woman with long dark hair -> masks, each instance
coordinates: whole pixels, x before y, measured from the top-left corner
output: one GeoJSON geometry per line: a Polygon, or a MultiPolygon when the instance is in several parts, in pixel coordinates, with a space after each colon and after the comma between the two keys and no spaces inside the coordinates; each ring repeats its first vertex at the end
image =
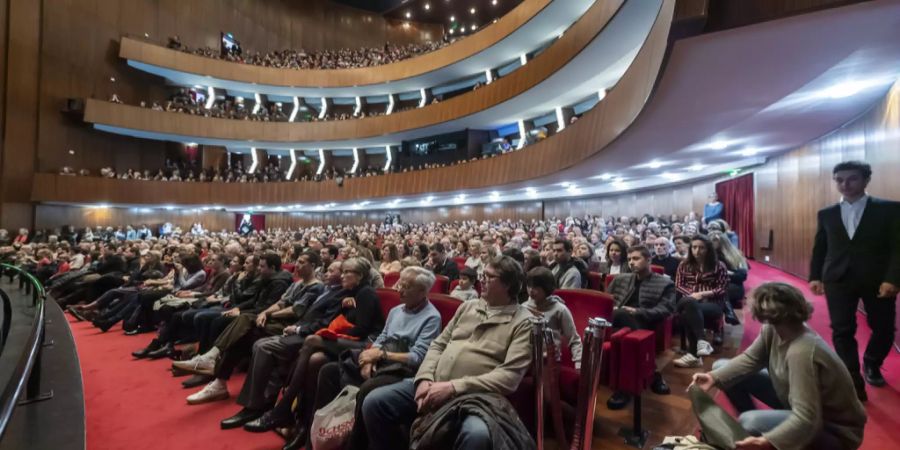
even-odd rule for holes
{"type": "Polygon", "coordinates": [[[706,320],[714,321],[722,317],[729,278],[727,269],[724,263],[720,261],[709,239],[701,235],[692,236],[690,252],[687,259],[681,262],[676,273],[675,285],[677,293],[682,296],[677,305],[681,322],[684,326],[688,344],[687,353],[674,362],[676,367],[689,368],[702,366],[701,357],[712,353],[712,345],[703,339],[706,320]]]}

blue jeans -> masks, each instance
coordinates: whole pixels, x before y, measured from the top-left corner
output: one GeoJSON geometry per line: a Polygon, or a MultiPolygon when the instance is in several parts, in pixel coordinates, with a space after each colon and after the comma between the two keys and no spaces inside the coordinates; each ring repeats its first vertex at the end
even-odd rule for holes
{"type": "MultiPolygon", "coordinates": [[[[417,406],[415,402],[415,386],[412,377],[397,383],[375,389],[365,398],[362,407],[362,412],[367,431],[370,449],[381,450],[391,450],[399,448],[408,448],[408,436],[404,435],[404,431],[409,429],[417,414],[417,406]]],[[[467,416],[463,422],[454,444],[454,449],[477,450],[490,450],[492,446],[489,429],[484,421],[474,416],[467,416]]]]}
{"type": "MultiPolygon", "coordinates": [[[[785,407],[778,398],[767,369],[763,369],[759,372],[745,377],[739,382],[724,391],[729,400],[736,409],[740,415],[738,419],[741,426],[749,433],[754,436],[759,436],[775,428],[790,418],[793,412],[785,407]],[[757,410],[752,400],[753,396],[773,410],[757,410]]],[[[823,429],[818,434],[810,445],[810,448],[821,449],[841,449],[841,444],[834,436],[823,429]]],[[[713,371],[729,363],[729,359],[719,359],[712,365],[713,371]]]]}

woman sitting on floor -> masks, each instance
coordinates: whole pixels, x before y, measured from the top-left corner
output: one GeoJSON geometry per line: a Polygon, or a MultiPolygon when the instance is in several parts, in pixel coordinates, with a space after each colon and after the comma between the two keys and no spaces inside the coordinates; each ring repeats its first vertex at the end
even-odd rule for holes
{"type": "Polygon", "coordinates": [[[736,450],[776,448],[780,450],[809,448],[819,450],[856,449],[860,447],[867,418],[865,409],[858,399],[849,371],[828,344],[814,331],[805,325],[812,313],[812,306],[798,289],[785,283],[772,282],[761,285],[752,294],[751,312],[754,318],[764,324],[758,337],[742,354],[730,360],[719,360],[713,366],[712,372],[694,374],[693,384],[706,391],[715,386],[722,388],[732,404],[740,414],[739,423],[753,436],[736,442],[736,450]],[[753,397],[770,407],[770,410],[758,410],[754,404],[753,397]]]}

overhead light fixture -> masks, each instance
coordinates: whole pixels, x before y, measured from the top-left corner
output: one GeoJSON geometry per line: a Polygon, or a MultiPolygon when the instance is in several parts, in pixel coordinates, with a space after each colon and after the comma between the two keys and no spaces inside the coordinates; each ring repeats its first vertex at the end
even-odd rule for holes
{"type": "Polygon", "coordinates": [[[741,151],[741,155],[747,157],[753,156],[757,154],[758,152],[757,148],[752,147],[748,147],[741,151]]]}
{"type": "Polygon", "coordinates": [[[385,146],[386,152],[386,163],[384,167],[383,171],[386,172],[388,171],[391,165],[392,161],[392,156],[391,149],[390,145],[386,145],[388,146],[385,146]]]}
{"type": "Polygon", "coordinates": [[[455,31],[456,30],[451,28],[449,31],[449,34],[454,34],[455,31]]]}
{"type": "Polygon", "coordinates": [[[472,7],[470,10],[470,14],[474,15],[476,12],[476,8],[472,7]]]}
{"type": "Polygon", "coordinates": [[[328,106],[327,101],[325,97],[321,98],[320,108],[320,112],[318,117],[320,120],[325,118],[326,114],[327,114],[328,106]]]}
{"type": "Polygon", "coordinates": [[[526,53],[522,53],[520,56],[520,63],[522,66],[526,65],[528,61],[528,57],[526,53]]]}
{"type": "Polygon", "coordinates": [[[490,68],[485,70],[486,84],[491,84],[494,80],[493,75],[490,68]]]}
{"type": "Polygon", "coordinates": [[[652,160],[648,165],[649,168],[653,169],[657,169],[661,167],[662,167],[663,164],[660,161],[656,160],[652,160]]]}
{"type": "Polygon", "coordinates": [[[492,0],[491,4],[495,6],[497,5],[498,1],[496,0],[492,0]]]}
{"type": "Polygon", "coordinates": [[[353,158],[354,162],[350,172],[352,174],[356,173],[357,170],[359,165],[359,159],[358,148],[353,148],[353,158]]]}
{"type": "Polygon", "coordinates": [[[320,160],[319,166],[316,172],[317,176],[322,174],[324,172],[325,164],[325,158],[324,149],[320,148],[321,149],[318,149],[319,160],[320,160]]]}
{"type": "Polygon", "coordinates": [[[256,115],[261,107],[261,95],[258,93],[254,93],[254,97],[255,103],[252,109],[252,110],[251,114],[256,115]]]}
{"type": "Polygon", "coordinates": [[[411,12],[409,11],[408,10],[405,14],[405,17],[408,19],[410,19],[412,16],[411,12]]]}
{"type": "Polygon", "coordinates": [[[598,101],[600,101],[604,100],[607,95],[607,91],[606,89],[602,89],[598,91],[598,101]]]}
{"type": "Polygon", "coordinates": [[[362,109],[362,104],[361,99],[358,95],[356,98],[355,96],[355,102],[356,106],[354,111],[354,115],[357,116],[361,113],[362,109]]]}
{"type": "Polygon", "coordinates": [[[214,105],[215,99],[215,91],[213,87],[209,85],[207,92],[207,100],[205,104],[204,105],[205,109],[210,109],[214,105]]]}
{"type": "Polygon", "coordinates": [[[500,199],[500,193],[496,191],[494,191],[490,193],[490,199],[495,201],[500,199]]]}
{"type": "Polygon", "coordinates": [[[613,178],[613,175],[609,173],[605,173],[601,175],[598,177],[602,180],[607,181],[613,178]]]}
{"type": "Polygon", "coordinates": [[[426,100],[427,102],[425,88],[420,88],[420,97],[419,108],[426,106],[426,100]]]}
{"type": "Polygon", "coordinates": [[[434,199],[434,196],[429,196],[427,197],[420,202],[424,205],[430,204],[434,199]]]}
{"type": "Polygon", "coordinates": [[[564,188],[567,188],[571,186],[573,184],[570,182],[563,182],[559,183],[559,185],[564,188]]]}
{"type": "Polygon", "coordinates": [[[555,112],[556,112],[557,122],[557,132],[561,131],[565,129],[566,125],[564,118],[563,112],[561,107],[556,107],[555,112]]]}
{"type": "Polygon", "coordinates": [[[477,28],[475,24],[472,24],[470,27],[470,31],[473,31],[477,29],[475,28],[477,28]]]}
{"type": "Polygon", "coordinates": [[[517,149],[521,149],[525,146],[526,134],[525,128],[523,120],[518,120],[517,125],[518,123],[519,137],[520,135],[519,140],[517,145],[517,149]]]}
{"type": "Polygon", "coordinates": [[[454,199],[454,203],[459,204],[463,203],[464,202],[466,198],[466,194],[458,194],[454,199]]]}
{"type": "Polygon", "coordinates": [[[865,87],[863,83],[857,82],[842,82],[844,83],[837,84],[828,88],[824,91],[825,95],[833,99],[838,99],[848,97],[857,94],[865,87]]]}
{"type": "Polygon", "coordinates": [[[430,10],[430,5],[429,3],[425,3],[424,6],[425,11],[430,10]]]}
{"type": "Polygon", "coordinates": [[[526,195],[533,198],[537,196],[537,190],[533,188],[529,187],[530,188],[526,188],[526,195]]]}
{"type": "Polygon", "coordinates": [[[706,167],[702,164],[698,163],[689,167],[688,170],[695,172],[701,171],[706,167]]]}
{"type": "Polygon", "coordinates": [[[449,19],[450,22],[454,22],[456,20],[455,17],[456,16],[451,15],[449,19]]]}
{"type": "Polygon", "coordinates": [[[395,105],[394,95],[389,93],[388,98],[388,107],[386,111],[386,115],[390,115],[393,112],[395,105]]]}
{"type": "Polygon", "coordinates": [[[252,163],[248,171],[249,174],[253,174],[255,171],[258,165],[258,157],[256,153],[256,149],[255,147],[250,149],[251,151],[251,155],[252,163]]]}
{"type": "Polygon", "coordinates": [[[681,178],[681,175],[677,174],[678,173],[667,172],[663,172],[660,176],[669,180],[677,180],[681,178]]]}
{"type": "Polygon", "coordinates": [[[576,195],[581,194],[581,189],[576,185],[569,185],[571,186],[567,187],[567,191],[572,195],[576,195]]]}
{"type": "Polygon", "coordinates": [[[300,109],[299,98],[297,97],[293,97],[293,109],[291,113],[289,118],[289,122],[294,122],[297,116],[300,109]]]}
{"type": "Polygon", "coordinates": [[[710,144],[710,148],[711,148],[715,150],[723,150],[729,146],[728,142],[724,140],[719,139],[714,141],[710,144]]]}
{"type": "Polygon", "coordinates": [[[291,158],[291,163],[288,171],[286,175],[285,180],[289,180],[291,179],[296,167],[297,162],[296,151],[295,149],[290,149],[289,153],[291,158]]]}

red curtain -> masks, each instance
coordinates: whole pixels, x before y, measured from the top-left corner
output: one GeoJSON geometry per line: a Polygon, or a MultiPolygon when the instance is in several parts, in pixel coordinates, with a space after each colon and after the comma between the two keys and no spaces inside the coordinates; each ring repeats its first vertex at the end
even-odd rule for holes
{"type": "MultiPolygon", "coordinates": [[[[265,214],[250,214],[250,221],[255,231],[261,231],[265,230],[265,214]]],[[[243,219],[244,213],[235,213],[235,231],[239,231],[240,225],[243,219]]]]}
{"type": "Polygon", "coordinates": [[[747,258],[752,258],[754,254],[754,179],[752,173],[718,183],[715,187],[716,193],[724,209],[724,219],[738,236],[741,250],[747,258]]]}

